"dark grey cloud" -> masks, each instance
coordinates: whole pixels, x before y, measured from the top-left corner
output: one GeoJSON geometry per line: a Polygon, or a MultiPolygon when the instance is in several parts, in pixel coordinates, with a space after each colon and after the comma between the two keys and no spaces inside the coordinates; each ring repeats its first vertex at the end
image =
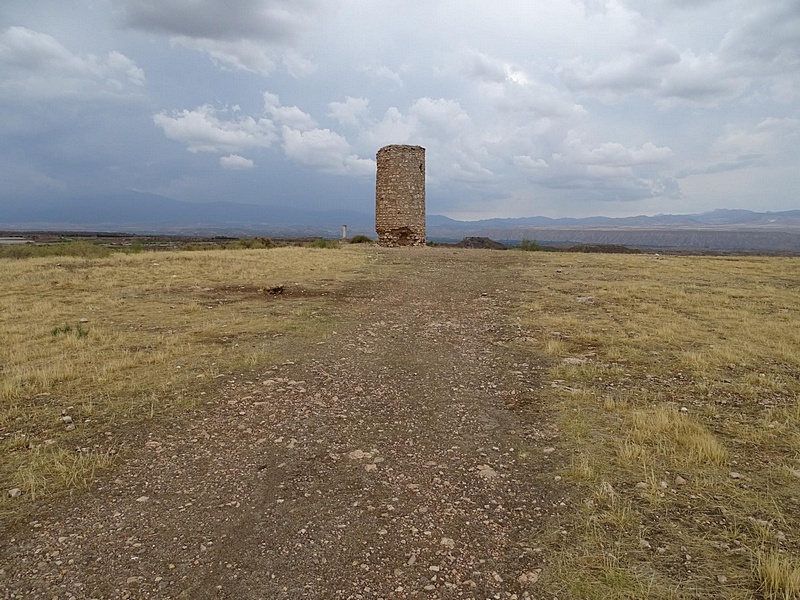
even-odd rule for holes
{"type": "Polygon", "coordinates": [[[693,175],[706,174],[717,174],[735,171],[752,167],[763,162],[764,155],[743,155],[730,162],[722,162],[699,168],[684,169],[676,173],[677,179],[682,179],[693,175]]]}
{"type": "Polygon", "coordinates": [[[119,17],[122,26],[187,37],[230,41],[244,39],[250,39],[276,43],[284,43],[292,40],[306,27],[310,16],[319,3],[314,0],[231,0],[222,2],[218,0],[122,0],[119,17]]]}
{"type": "Polygon", "coordinates": [[[568,88],[576,91],[587,90],[606,91],[625,94],[640,90],[655,90],[667,74],[669,69],[681,62],[680,52],[675,46],[663,40],[658,40],[642,48],[638,48],[601,62],[574,59],[566,62],[557,70],[568,88]]]}
{"type": "Polygon", "coordinates": [[[768,67],[772,62],[777,68],[788,67],[796,68],[800,62],[800,2],[765,2],[753,3],[752,13],[746,16],[741,23],[737,23],[726,35],[720,46],[720,52],[737,60],[743,60],[748,62],[757,61],[768,67]]]}
{"type": "Polygon", "coordinates": [[[474,51],[469,51],[463,58],[464,63],[463,68],[468,77],[473,78],[479,82],[498,83],[504,83],[508,77],[506,68],[500,61],[491,59],[490,57],[480,52],[474,51]]]}

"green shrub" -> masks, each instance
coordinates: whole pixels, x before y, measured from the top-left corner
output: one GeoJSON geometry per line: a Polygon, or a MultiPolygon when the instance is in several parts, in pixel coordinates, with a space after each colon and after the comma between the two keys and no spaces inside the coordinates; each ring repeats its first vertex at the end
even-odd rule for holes
{"type": "Polygon", "coordinates": [[[519,250],[526,251],[542,251],[542,246],[534,240],[523,239],[520,243],[519,250]]]}
{"type": "Polygon", "coordinates": [[[222,246],[213,243],[203,242],[193,242],[185,245],[182,249],[188,251],[202,251],[213,250],[222,248],[222,246]]]}
{"type": "Polygon", "coordinates": [[[63,256],[69,256],[87,258],[101,258],[109,256],[112,251],[108,248],[102,245],[83,240],[40,245],[34,244],[16,244],[5,246],[0,246],[0,257],[20,259],[38,257],[63,256]]]}
{"type": "Polygon", "coordinates": [[[0,246],[0,257],[18,259],[29,258],[37,256],[37,248],[34,244],[26,243],[24,244],[17,244],[0,246]]]}
{"type": "Polygon", "coordinates": [[[341,247],[338,240],[328,240],[319,238],[309,243],[309,247],[313,248],[328,249],[337,249],[341,247]]]}
{"type": "Polygon", "coordinates": [[[349,243],[353,244],[374,243],[372,239],[365,235],[359,234],[350,239],[349,243]]]}
{"type": "Polygon", "coordinates": [[[57,326],[51,329],[51,334],[54,338],[59,335],[68,335],[74,331],[76,336],[79,338],[84,338],[88,336],[88,330],[84,329],[80,323],[74,330],[70,324],[66,323],[62,326],[57,326]]]}
{"type": "Polygon", "coordinates": [[[121,252],[128,254],[138,254],[142,252],[146,249],[144,244],[140,241],[136,240],[129,245],[121,248],[121,252]]]}
{"type": "Polygon", "coordinates": [[[235,249],[261,249],[272,248],[276,246],[275,242],[268,238],[264,237],[257,237],[253,238],[246,238],[240,239],[225,246],[226,248],[235,249]]]}
{"type": "Polygon", "coordinates": [[[66,323],[62,327],[57,326],[51,329],[51,335],[55,337],[60,334],[69,334],[72,330],[72,326],[66,323]]]}

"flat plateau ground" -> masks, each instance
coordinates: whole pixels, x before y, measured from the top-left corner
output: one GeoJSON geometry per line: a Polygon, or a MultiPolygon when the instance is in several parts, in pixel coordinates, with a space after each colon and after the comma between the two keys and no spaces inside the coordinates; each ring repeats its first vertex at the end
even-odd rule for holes
{"type": "MultiPolygon", "coordinates": [[[[364,599],[383,598],[548,599],[560,598],[782,600],[800,598],[800,265],[798,258],[626,256],[423,248],[398,250],[351,246],[340,249],[279,249],[116,255],[101,260],[56,258],[4,264],[21,284],[4,295],[8,335],[27,345],[45,344],[59,358],[71,349],[106,353],[143,339],[142,358],[160,348],[191,355],[165,354],[160,366],[174,374],[177,364],[209,371],[189,408],[167,396],[163,413],[138,403],[117,420],[92,413],[79,377],[28,393],[21,383],[0,424],[0,432],[12,458],[4,476],[15,478],[29,456],[46,456],[48,437],[69,458],[84,426],[103,451],[115,443],[118,457],[89,487],[31,500],[30,488],[0,500],[0,598],[364,599]],[[83,338],[50,326],[78,322],[83,309],[61,303],[66,290],[98,305],[83,338]],[[237,338],[248,351],[240,370],[206,370],[201,360],[234,352],[237,338]],[[283,289],[263,273],[280,259],[290,277],[283,289]],[[68,434],[61,419],[63,403],[74,402],[76,430],[68,434]],[[134,281],[103,287],[118,268],[134,281]],[[41,295],[55,308],[31,307],[41,295]],[[255,345],[249,323],[260,323],[255,345]]],[[[138,392],[159,393],[146,363],[138,392]]],[[[6,353],[22,380],[29,374],[6,353]]],[[[80,363],[86,373],[100,366],[80,363]]]]}
{"type": "Polygon", "coordinates": [[[478,251],[422,250],[382,252],[381,260],[398,264],[389,278],[358,280],[337,298],[335,333],[323,340],[288,350],[287,361],[242,375],[226,377],[205,409],[141,432],[123,461],[91,489],[46,503],[34,516],[4,532],[0,544],[0,586],[3,598],[478,598],[526,596],[551,552],[535,539],[561,511],[571,511],[567,492],[553,479],[566,458],[557,450],[559,434],[544,406],[517,406],[515,398],[540,386],[541,359],[508,350],[520,333],[508,311],[517,304],[525,286],[519,255],[478,251]]]}

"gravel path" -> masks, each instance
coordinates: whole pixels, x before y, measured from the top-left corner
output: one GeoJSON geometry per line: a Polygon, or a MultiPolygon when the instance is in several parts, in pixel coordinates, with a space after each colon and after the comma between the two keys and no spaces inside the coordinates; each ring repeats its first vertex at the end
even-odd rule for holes
{"type": "Polygon", "coordinates": [[[524,292],[521,253],[428,249],[375,252],[378,264],[394,274],[391,280],[368,279],[340,298],[335,335],[309,348],[299,348],[286,364],[224,381],[214,402],[190,422],[163,424],[143,437],[137,449],[93,489],[43,508],[34,520],[14,527],[0,538],[0,598],[537,598],[535,581],[544,576],[559,512],[570,509],[557,475],[565,459],[558,451],[558,431],[535,399],[543,366],[539,357],[523,355],[515,340],[526,335],[515,327],[509,312],[524,292]]]}

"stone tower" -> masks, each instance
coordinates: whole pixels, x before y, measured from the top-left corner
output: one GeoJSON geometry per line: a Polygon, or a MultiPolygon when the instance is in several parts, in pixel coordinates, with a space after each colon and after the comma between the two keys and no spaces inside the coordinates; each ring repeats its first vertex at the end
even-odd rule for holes
{"type": "Polygon", "coordinates": [[[391,145],[381,148],[377,153],[376,200],[376,229],[379,239],[379,244],[383,246],[416,246],[425,244],[426,226],[425,199],[425,148],[419,146],[403,145],[391,145]]]}

